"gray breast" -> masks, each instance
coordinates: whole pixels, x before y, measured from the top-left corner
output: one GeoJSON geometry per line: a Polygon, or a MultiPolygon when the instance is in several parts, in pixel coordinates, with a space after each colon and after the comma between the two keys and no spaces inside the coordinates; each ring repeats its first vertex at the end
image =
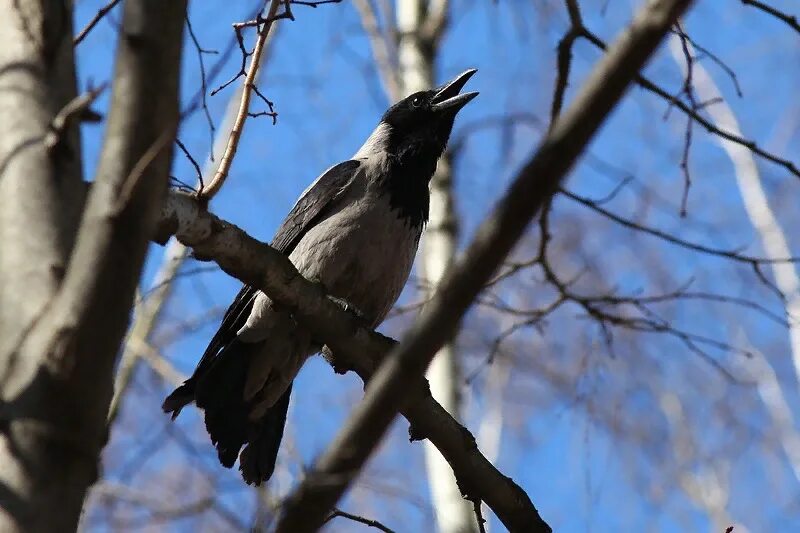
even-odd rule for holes
{"type": "Polygon", "coordinates": [[[382,321],[398,297],[409,276],[420,239],[421,227],[411,225],[390,207],[387,196],[355,186],[334,213],[308,231],[290,255],[290,259],[305,277],[321,281],[329,293],[352,304],[375,326],[382,321]]]}

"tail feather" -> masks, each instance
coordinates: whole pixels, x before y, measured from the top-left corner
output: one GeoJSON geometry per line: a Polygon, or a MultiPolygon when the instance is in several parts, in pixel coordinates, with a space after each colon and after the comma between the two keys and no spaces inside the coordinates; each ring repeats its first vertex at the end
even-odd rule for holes
{"type": "Polygon", "coordinates": [[[243,343],[236,341],[227,347],[198,379],[195,390],[195,402],[198,408],[204,409],[206,428],[217,450],[220,462],[227,468],[231,468],[247,438],[247,406],[243,399],[243,389],[246,376],[249,351],[243,343]]]}
{"type": "Polygon", "coordinates": [[[277,457],[284,430],[292,388],[291,384],[283,394],[275,405],[269,408],[258,424],[251,424],[251,431],[248,437],[249,442],[242,451],[240,457],[240,471],[245,482],[259,486],[261,482],[270,479],[274,471],[277,457]]]}
{"type": "Polygon", "coordinates": [[[278,451],[283,434],[291,391],[291,385],[284,393],[276,404],[269,408],[263,416],[254,421],[247,418],[252,406],[244,400],[244,389],[252,349],[258,345],[241,342],[237,339],[229,344],[200,372],[194,375],[165,399],[162,408],[174,418],[179,414],[182,408],[192,401],[204,411],[206,428],[217,451],[221,465],[231,469],[239,455],[241,475],[247,483],[257,485],[268,480],[273,473],[278,451]]]}

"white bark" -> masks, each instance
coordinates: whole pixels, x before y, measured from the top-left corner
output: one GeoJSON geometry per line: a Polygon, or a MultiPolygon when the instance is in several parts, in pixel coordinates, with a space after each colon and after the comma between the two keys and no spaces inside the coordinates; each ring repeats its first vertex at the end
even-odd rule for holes
{"type": "MultiPolygon", "coordinates": [[[[430,30],[427,22],[432,15],[441,26],[447,7],[446,2],[440,1],[431,6],[423,0],[399,0],[397,4],[397,26],[400,37],[398,45],[399,76],[404,96],[434,86],[433,69],[435,49],[428,37],[440,29],[430,30]]],[[[430,216],[422,246],[421,269],[431,294],[453,262],[457,244],[457,229],[452,190],[452,175],[448,157],[446,155],[440,162],[431,183],[430,216]]],[[[445,533],[460,533],[476,531],[476,522],[471,504],[462,497],[451,468],[431,442],[425,442],[425,449],[427,474],[439,532],[445,533]]],[[[457,359],[452,345],[446,345],[437,353],[427,372],[433,397],[456,419],[460,420],[460,379],[457,359]]]]}
{"type": "MultiPolygon", "coordinates": [[[[760,238],[766,257],[776,259],[792,257],[792,253],[785,235],[769,204],[754,157],[746,147],[715,137],[732,162],[737,183],[747,215],[760,238]]],[[[768,360],[757,350],[753,349],[754,359],[748,366],[750,375],[755,379],[759,394],[772,421],[777,430],[782,446],[796,477],[800,481],[800,437],[794,429],[794,418],[783,394],[775,372],[768,360]]],[[[790,354],[798,383],[800,383],[800,301],[800,278],[793,263],[786,262],[771,263],[776,286],[785,296],[785,310],[789,327],[790,354]]],[[[735,114],[704,67],[696,61],[693,66],[693,77],[694,87],[701,101],[718,100],[716,104],[708,107],[708,112],[717,127],[739,136],[743,136],[735,114]]],[[[672,55],[685,72],[686,65],[679,37],[673,35],[669,44],[672,55]]]]}
{"type": "MultiPolygon", "coordinates": [[[[773,260],[791,257],[792,253],[785,235],[775,215],[770,207],[766,193],[762,185],[759,170],[752,152],[745,147],[718,137],[713,138],[721,146],[731,160],[737,183],[746,213],[758,234],[766,256],[773,260]]],[[[748,374],[755,380],[758,392],[776,430],[782,446],[796,478],[800,481],[800,436],[794,428],[794,419],[774,370],[764,355],[755,348],[750,348],[753,355],[752,361],[741,362],[748,374]]],[[[796,378],[800,384],[800,281],[794,264],[787,262],[777,262],[770,265],[777,288],[783,293],[788,324],[791,356],[796,378]]],[[[700,101],[718,101],[706,109],[718,128],[741,137],[742,132],[734,112],[705,68],[699,62],[693,62],[692,82],[700,101]]],[[[687,67],[679,36],[673,35],[669,42],[671,54],[685,74],[687,67]]],[[[694,53],[691,45],[687,43],[690,53],[694,53]]]]}
{"type": "MultiPolygon", "coordinates": [[[[687,424],[682,403],[679,397],[672,393],[664,393],[659,396],[659,403],[670,427],[670,439],[677,468],[678,483],[684,492],[695,504],[707,514],[711,523],[710,532],[723,531],[734,523],[727,510],[730,497],[730,464],[725,460],[711,460],[710,464],[705,464],[697,467],[693,465],[697,458],[696,446],[687,430],[687,424]]],[[[747,531],[741,524],[735,523],[735,531],[747,531]]]]}
{"type": "MultiPolygon", "coordinates": [[[[762,184],[760,174],[752,152],[746,147],[715,136],[715,140],[725,150],[732,162],[737,183],[747,215],[758,234],[766,256],[773,260],[791,257],[792,253],[784,233],[770,206],[762,184]]],[[[789,336],[792,362],[794,367],[796,379],[800,384],[800,279],[794,264],[789,262],[774,262],[771,266],[776,286],[785,296],[785,308],[789,325],[789,336]]],[[[693,68],[693,84],[700,101],[718,100],[719,102],[705,108],[716,126],[737,136],[743,136],[740,126],[732,109],[724,99],[715,83],[701,64],[694,61],[693,68]]],[[[673,35],[669,41],[671,53],[683,70],[687,69],[679,37],[673,35]]]]}

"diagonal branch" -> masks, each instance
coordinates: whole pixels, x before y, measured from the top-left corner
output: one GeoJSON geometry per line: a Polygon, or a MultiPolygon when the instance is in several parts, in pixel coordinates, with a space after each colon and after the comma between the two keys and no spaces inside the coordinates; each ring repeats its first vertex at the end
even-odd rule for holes
{"type": "Polygon", "coordinates": [[[380,30],[377,16],[370,0],[354,0],[355,7],[359,13],[362,25],[367,36],[374,56],[380,79],[391,102],[398,100],[402,97],[401,87],[393,61],[390,45],[387,38],[380,30]]]}
{"type": "MultiPolygon", "coordinates": [[[[694,110],[690,105],[678,99],[643,75],[637,75],[635,81],[640,87],[660,97],[700,125],[709,133],[727,141],[741,145],[760,157],[784,168],[795,176],[800,177],[800,168],[790,160],[781,157],[760,147],[756,142],[733,132],[718,127],[711,121],[700,115],[698,110],[694,110]]],[[[607,44],[584,26],[582,32],[583,37],[596,47],[602,50],[606,50],[607,44]]]]}
{"type": "MultiPolygon", "coordinates": [[[[156,242],[165,242],[172,234],[184,245],[192,247],[196,259],[213,260],[227,273],[263,291],[304,324],[316,338],[323,339],[333,351],[331,362],[335,369],[354,369],[365,382],[370,380],[379,363],[397,343],[393,340],[365,328],[362,323],[326,297],[322,287],[303,278],[285,255],[254,239],[238,228],[218,218],[203,208],[194,197],[186,193],[172,192],[163,207],[155,238],[156,242]]],[[[474,437],[435,401],[422,381],[410,388],[412,400],[401,411],[411,424],[410,433],[414,439],[428,438],[440,451],[452,468],[461,487],[486,503],[504,523],[538,523],[541,519],[524,491],[509,478],[500,473],[478,450],[474,437]]]]}
{"type": "Polygon", "coordinates": [[[786,13],[766,4],[767,3],[757,0],[741,0],[742,4],[751,6],[764,12],[782,21],[800,34],[800,23],[797,16],[786,13]]]}
{"type": "MultiPolygon", "coordinates": [[[[290,500],[276,530],[280,532],[315,530],[352,482],[407,399],[409,386],[418,382],[435,352],[453,336],[464,313],[524,232],[531,220],[552,197],[566,174],[677,19],[689,6],[690,0],[656,0],[648,2],[599,63],[572,105],[551,130],[529,163],[523,168],[494,212],[480,227],[474,240],[439,288],[418,322],[403,342],[385,360],[368,386],[366,394],[349,421],[290,500]]],[[[526,514],[499,517],[510,531],[550,531],[549,527],[536,515],[526,514]]],[[[474,499],[473,486],[461,486],[468,499],[474,499]]]]}

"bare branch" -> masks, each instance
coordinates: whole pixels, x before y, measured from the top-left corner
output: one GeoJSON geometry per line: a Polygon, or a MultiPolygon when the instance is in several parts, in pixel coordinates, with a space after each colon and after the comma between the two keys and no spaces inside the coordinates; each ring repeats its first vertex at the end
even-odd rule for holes
{"type": "Polygon", "coordinates": [[[378,529],[386,533],[394,533],[394,531],[376,520],[369,519],[356,515],[342,511],[338,509],[335,509],[324,522],[326,523],[337,517],[342,517],[365,525],[372,528],[378,529]]]}
{"type": "Polygon", "coordinates": [[[758,0],[741,0],[744,5],[748,5],[760,10],[782,21],[800,34],[800,23],[797,16],[787,14],[758,0]]]}
{"type": "Polygon", "coordinates": [[[95,15],[73,40],[73,45],[76,46],[82,42],[88,34],[105,15],[116,7],[120,0],[112,0],[107,4],[99,9],[95,15]]]}
{"type": "MultiPolygon", "coordinates": [[[[599,127],[674,23],[691,2],[684,0],[663,0],[648,2],[597,66],[570,108],[551,130],[532,159],[518,175],[494,212],[480,227],[474,240],[437,291],[436,295],[404,342],[387,357],[368,386],[364,401],[356,409],[349,421],[289,501],[277,527],[278,532],[316,530],[358,473],[406,399],[409,386],[418,382],[435,352],[452,337],[465,311],[524,232],[530,221],[552,197],[559,184],[599,127]]],[[[549,526],[538,517],[518,515],[501,519],[510,531],[550,531],[549,526]]],[[[460,484],[467,499],[474,499],[473,487],[460,484]]]]}
{"type": "Polygon", "coordinates": [[[64,134],[71,125],[76,121],[85,121],[96,122],[100,120],[100,116],[89,109],[91,105],[107,87],[107,84],[103,84],[94,89],[89,89],[86,93],[79,95],[72,100],[58,112],[51,122],[50,129],[44,138],[43,142],[45,146],[49,151],[53,151],[60,143],[64,134]]]}
{"type": "Polygon", "coordinates": [[[381,33],[376,15],[370,0],[354,0],[354,4],[359,13],[364,30],[368,37],[384,89],[390,100],[394,101],[402,98],[402,93],[396,70],[393,66],[393,62],[387,37],[381,33]]]}
{"type": "Polygon", "coordinates": [[[551,116],[550,127],[552,128],[556,121],[561,111],[566,90],[568,85],[569,75],[571,69],[572,51],[572,47],[576,39],[583,34],[583,24],[579,5],[577,0],[565,0],[570,22],[570,27],[558,43],[557,50],[557,73],[554,94],[551,109],[551,116]]]}
{"type": "MultiPolygon", "coordinates": [[[[359,320],[326,297],[322,287],[303,278],[286,256],[268,246],[253,239],[236,227],[217,218],[202,207],[191,195],[174,191],[168,196],[155,237],[156,242],[163,242],[171,235],[194,250],[197,259],[213,259],[225,272],[263,291],[304,324],[315,337],[323,340],[331,348],[333,369],[354,369],[365,382],[370,380],[378,364],[396,344],[393,340],[365,328],[359,320]]],[[[500,473],[478,450],[473,436],[435,401],[421,381],[404,392],[411,394],[411,401],[403,408],[403,414],[411,424],[411,434],[415,439],[428,438],[441,452],[453,469],[460,486],[486,503],[504,523],[536,524],[541,519],[524,491],[509,478],[500,473]]]]}
{"type": "Polygon", "coordinates": [[[600,206],[597,202],[583,197],[562,188],[561,193],[566,197],[578,203],[583,205],[623,226],[649,234],[671,243],[691,250],[729,259],[742,263],[754,265],[781,263],[795,263],[800,262],[800,257],[761,257],[744,254],[735,249],[721,249],[703,245],[682,239],[666,232],[637,223],[600,206]]]}
{"type": "MultiPolygon", "coordinates": [[[[246,75],[238,114],[230,135],[227,147],[221,159],[217,171],[208,186],[200,190],[198,197],[207,204],[225,182],[239,143],[245,122],[248,116],[251,95],[257,74],[261,56],[264,50],[264,45],[271,29],[281,0],[271,0],[270,6],[262,28],[257,22],[256,27],[257,35],[256,44],[252,53],[251,66],[246,75]]],[[[238,36],[238,31],[250,23],[241,23],[235,27],[238,36]]]]}
{"type": "MultiPolygon", "coordinates": [[[[790,160],[783,158],[760,147],[757,143],[727,130],[721,129],[680,100],[676,100],[674,96],[644,76],[637,74],[636,82],[639,86],[648,91],[659,96],[667,102],[680,110],[697,123],[701,125],[707,132],[728,141],[741,145],[760,157],[784,168],[794,175],[800,178],[800,168],[790,160]]],[[[584,27],[583,37],[599,49],[606,50],[606,43],[596,35],[584,27]]]]}

